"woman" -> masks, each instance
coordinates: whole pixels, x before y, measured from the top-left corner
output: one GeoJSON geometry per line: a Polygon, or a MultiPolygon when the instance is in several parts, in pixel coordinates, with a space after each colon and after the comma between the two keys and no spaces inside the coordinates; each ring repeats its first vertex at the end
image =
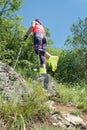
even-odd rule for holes
{"type": "Polygon", "coordinates": [[[46,73],[46,58],[48,62],[48,63],[52,65],[52,71],[55,71],[57,67],[58,57],[59,56],[53,56],[47,52],[46,51],[47,42],[46,33],[42,24],[39,20],[40,19],[35,19],[32,23],[27,32],[25,36],[24,35],[24,40],[26,40],[27,39],[29,34],[32,32],[34,36],[34,47],[35,53],[39,55],[40,61],[40,65],[41,65],[40,69],[40,73],[46,73]]]}

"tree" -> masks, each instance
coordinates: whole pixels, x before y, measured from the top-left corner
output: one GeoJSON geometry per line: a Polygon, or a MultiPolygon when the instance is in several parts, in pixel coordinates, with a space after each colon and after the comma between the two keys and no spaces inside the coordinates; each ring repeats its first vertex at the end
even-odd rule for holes
{"type": "Polygon", "coordinates": [[[1,61],[6,62],[11,65],[13,62],[15,58],[16,60],[17,54],[17,52],[20,46],[22,37],[23,37],[25,29],[24,28],[20,23],[22,19],[19,15],[18,17],[15,12],[20,9],[21,6],[23,1],[21,0],[1,0],[0,3],[0,60],[3,60],[1,61]]]}
{"type": "Polygon", "coordinates": [[[77,24],[73,24],[71,28],[72,36],[68,36],[66,41],[65,44],[68,45],[69,45],[74,48],[72,48],[73,53],[72,54],[74,55],[74,59],[72,60],[74,60],[74,64],[76,68],[76,73],[78,73],[79,80],[85,79],[86,81],[87,79],[86,80],[87,74],[87,18],[84,19],[86,20],[81,20],[79,17],[78,22],[77,24]]]}
{"type": "Polygon", "coordinates": [[[72,36],[73,37],[69,36],[68,36],[65,44],[69,44],[68,45],[70,44],[74,47],[79,47],[84,46],[82,47],[87,48],[87,18],[84,19],[86,20],[81,20],[80,17],[77,24],[73,24],[71,28],[72,36]]]}
{"type": "Polygon", "coordinates": [[[3,16],[8,17],[6,16],[11,16],[14,12],[20,9],[23,2],[23,0],[0,0],[0,17],[3,16]]]}

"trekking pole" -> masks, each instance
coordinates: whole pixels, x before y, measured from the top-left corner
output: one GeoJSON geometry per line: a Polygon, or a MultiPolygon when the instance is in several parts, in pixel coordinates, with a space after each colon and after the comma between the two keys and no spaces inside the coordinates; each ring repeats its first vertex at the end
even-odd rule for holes
{"type": "Polygon", "coordinates": [[[19,58],[20,55],[24,44],[22,44],[19,52],[15,63],[14,67],[13,67],[15,71],[15,69],[16,68],[19,58]]]}

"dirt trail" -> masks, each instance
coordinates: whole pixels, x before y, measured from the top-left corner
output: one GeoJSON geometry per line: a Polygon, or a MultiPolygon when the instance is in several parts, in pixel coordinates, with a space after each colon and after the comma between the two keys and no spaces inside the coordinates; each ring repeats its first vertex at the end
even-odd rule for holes
{"type": "Polygon", "coordinates": [[[87,125],[87,113],[82,112],[82,110],[77,108],[77,107],[71,104],[63,105],[65,104],[55,103],[54,102],[53,107],[54,107],[60,111],[60,112],[64,114],[68,114],[69,113],[70,115],[71,112],[78,111],[79,113],[79,115],[83,120],[87,125]]]}

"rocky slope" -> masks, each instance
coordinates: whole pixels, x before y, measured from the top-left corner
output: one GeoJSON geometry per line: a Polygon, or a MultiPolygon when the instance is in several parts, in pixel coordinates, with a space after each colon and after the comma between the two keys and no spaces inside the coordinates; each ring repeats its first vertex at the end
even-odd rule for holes
{"type": "MultiPolygon", "coordinates": [[[[82,113],[82,116],[75,116],[70,113],[70,109],[72,109],[72,105],[71,107],[68,107],[57,103],[53,101],[52,101],[50,97],[55,96],[59,98],[59,94],[55,83],[53,79],[50,75],[46,74],[40,74],[42,75],[37,75],[32,81],[35,85],[38,81],[38,83],[42,83],[43,91],[45,91],[47,94],[49,101],[47,103],[48,107],[49,105],[50,110],[49,117],[48,115],[47,120],[44,120],[44,123],[47,122],[53,126],[56,127],[60,126],[64,129],[62,130],[72,130],[70,129],[79,130],[87,130],[87,120],[84,120],[84,116],[82,113]],[[59,112],[60,110],[61,114],[59,114],[58,110],[59,112]],[[66,112],[66,107],[67,107],[67,111],[66,112]]],[[[12,103],[17,103],[17,102],[20,98],[21,100],[23,99],[23,95],[26,94],[29,96],[33,91],[30,86],[26,84],[25,80],[16,72],[9,66],[7,64],[0,62],[0,96],[4,96],[2,97],[6,100],[4,101],[8,101],[12,100],[14,102],[12,103]]],[[[1,118],[0,121],[0,129],[7,130],[5,129],[4,129],[3,122],[1,118]]],[[[26,130],[30,130],[29,126],[26,130]]],[[[78,108],[74,107],[74,111],[75,110],[78,108]]],[[[33,130],[37,130],[34,127],[33,127],[33,130]]],[[[34,124],[32,124],[33,126],[34,126],[34,124]]],[[[86,117],[87,119],[87,116],[85,116],[86,117]]],[[[39,120],[38,121],[39,123],[39,120]]]]}

